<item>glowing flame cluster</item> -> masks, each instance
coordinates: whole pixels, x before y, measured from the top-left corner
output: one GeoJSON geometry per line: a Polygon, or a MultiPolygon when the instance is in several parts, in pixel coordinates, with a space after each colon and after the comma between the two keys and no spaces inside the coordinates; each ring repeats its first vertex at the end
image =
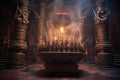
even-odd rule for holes
{"type": "Polygon", "coordinates": [[[62,26],[64,27],[61,27],[50,29],[49,34],[50,38],[49,36],[49,42],[52,43],[54,41],[59,41],[60,44],[61,40],[63,42],[67,41],[69,44],[72,40],[72,42],[79,42],[80,44],[81,39],[79,30],[78,33],[76,30],[75,32],[72,28],[66,27],[62,26]],[[76,32],[76,34],[74,33],[76,32]]]}
{"type": "Polygon", "coordinates": [[[81,45],[79,38],[77,39],[79,40],[75,40],[73,36],[69,35],[71,34],[66,35],[66,28],[65,27],[61,27],[57,29],[55,29],[55,30],[51,32],[51,34],[55,32],[57,33],[53,35],[52,34],[51,40],[47,41],[43,44],[43,42],[40,46],[40,51],[42,52],[47,51],[51,52],[49,51],[56,51],[67,52],[71,51],[72,52],[82,52],[80,51],[84,52],[84,50],[81,45]]]}

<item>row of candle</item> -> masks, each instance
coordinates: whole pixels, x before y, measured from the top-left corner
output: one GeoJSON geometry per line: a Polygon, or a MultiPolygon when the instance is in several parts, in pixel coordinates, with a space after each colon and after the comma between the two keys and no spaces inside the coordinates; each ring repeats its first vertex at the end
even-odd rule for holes
{"type": "Polygon", "coordinates": [[[81,47],[80,42],[72,42],[74,41],[68,42],[68,40],[63,40],[65,41],[61,40],[53,40],[51,44],[48,40],[46,43],[42,44],[41,44],[39,48],[40,52],[44,52],[45,50],[45,52],[54,51],[67,52],[69,51],[74,52],[84,52],[84,49],[81,47]]]}
{"type": "Polygon", "coordinates": [[[65,36],[65,32],[64,27],[60,27],[58,31],[60,33],[53,35],[52,36],[52,40],[50,40],[40,44],[40,48],[38,49],[42,52],[43,51],[47,52],[45,51],[57,51],[66,52],[70,51],[75,52],[83,52],[84,51],[80,44],[79,39],[77,40],[75,40],[73,36],[67,35],[69,36],[65,36]]]}

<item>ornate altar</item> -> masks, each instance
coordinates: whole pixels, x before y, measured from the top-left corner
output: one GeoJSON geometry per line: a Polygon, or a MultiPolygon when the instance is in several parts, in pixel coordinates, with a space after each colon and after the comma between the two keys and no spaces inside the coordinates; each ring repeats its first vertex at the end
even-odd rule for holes
{"type": "MultiPolygon", "coordinates": [[[[39,56],[42,60],[47,71],[50,72],[76,72],[78,68],[78,64],[83,57],[84,55],[84,50],[82,46],[81,45],[80,38],[81,40],[80,31],[80,30],[78,26],[76,26],[74,21],[73,20],[73,15],[72,17],[71,13],[69,9],[69,6],[62,4],[62,6],[57,6],[56,10],[55,8],[51,13],[49,13],[50,16],[47,22],[48,23],[47,27],[48,25],[47,29],[44,29],[44,27],[41,27],[41,34],[44,34],[40,36],[39,56]],[[45,30],[46,32],[46,33],[42,31],[45,30]]],[[[41,24],[43,23],[41,19],[41,24]]],[[[44,9],[41,10],[44,12],[44,9]]],[[[41,15],[43,15],[42,12],[41,15]]]]}
{"type": "Polygon", "coordinates": [[[63,35],[64,33],[64,28],[62,27],[61,26],[59,35],[57,34],[58,37],[55,36],[52,41],[46,41],[46,43],[42,43],[39,48],[40,55],[39,53],[39,55],[42,60],[43,60],[45,68],[48,70],[46,71],[53,72],[73,72],[77,71],[78,65],[77,65],[83,57],[84,55],[84,50],[81,46],[79,41],[75,41],[70,38],[64,38],[65,35],[63,35]]]}

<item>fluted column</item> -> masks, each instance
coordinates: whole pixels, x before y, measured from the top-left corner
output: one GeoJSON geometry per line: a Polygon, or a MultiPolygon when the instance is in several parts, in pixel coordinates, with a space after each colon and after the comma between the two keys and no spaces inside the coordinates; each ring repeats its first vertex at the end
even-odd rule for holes
{"type": "Polygon", "coordinates": [[[110,14],[110,10],[107,8],[107,4],[108,4],[106,0],[96,0],[96,10],[94,11],[95,17],[96,26],[97,34],[96,44],[97,56],[95,58],[97,64],[102,65],[108,65],[112,64],[112,56],[111,51],[112,45],[110,41],[109,40],[109,31],[108,18],[110,14]]]}
{"type": "Polygon", "coordinates": [[[15,17],[15,23],[14,30],[12,35],[13,35],[11,43],[11,52],[10,63],[11,67],[20,67],[24,66],[25,60],[25,51],[27,48],[27,44],[25,40],[26,35],[26,31],[28,22],[28,10],[29,0],[18,0],[16,1],[17,3],[15,17]]]}

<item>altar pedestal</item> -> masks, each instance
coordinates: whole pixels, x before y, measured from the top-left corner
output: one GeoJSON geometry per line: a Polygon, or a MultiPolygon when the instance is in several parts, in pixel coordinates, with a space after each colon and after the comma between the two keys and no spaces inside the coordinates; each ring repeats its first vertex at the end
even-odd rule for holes
{"type": "Polygon", "coordinates": [[[78,64],[83,57],[85,55],[81,52],[61,52],[63,53],[57,52],[42,52],[40,53],[39,54],[40,59],[41,58],[44,63],[44,64],[46,71],[51,72],[76,72],[78,69],[78,64]]]}

